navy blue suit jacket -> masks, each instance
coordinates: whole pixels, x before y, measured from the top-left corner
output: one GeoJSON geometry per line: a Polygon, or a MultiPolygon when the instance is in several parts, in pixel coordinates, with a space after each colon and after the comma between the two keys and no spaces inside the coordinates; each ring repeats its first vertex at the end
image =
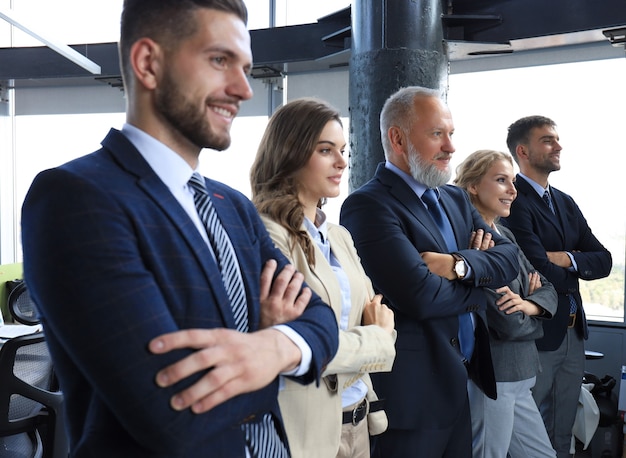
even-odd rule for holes
{"type": "Polygon", "coordinates": [[[558,307],[553,319],[543,321],[544,336],[536,341],[538,349],[544,351],[553,351],[559,347],[565,335],[568,325],[570,304],[568,295],[573,295],[578,306],[576,329],[582,337],[587,338],[586,319],[579,290],[579,279],[592,280],[608,276],[612,266],[612,258],[610,253],[595,237],[575,201],[568,195],[550,186],[552,201],[557,213],[553,214],[543,200],[526,180],[518,174],[516,184],[518,195],[512,206],[510,216],[501,221],[515,234],[517,242],[532,265],[552,283],[558,294],[558,307]],[[548,260],[546,251],[568,251],[573,255],[578,267],[577,272],[557,266],[548,260]]]}
{"type": "MultiPolygon", "coordinates": [[[[99,151],[38,175],[25,200],[22,216],[25,280],[40,310],[46,335],[66,400],[72,457],[243,457],[245,452],[241,423],[257,419],[271,411],[284,435],[277,400],[278,381],[252,393],[240,395],[201,415],[175,411],[169,407],[170,397],[198,379],[199,374],[165,390],[155,385],[156,372],[192,352],[183,350],[155,356],[148,351],[148,341],[161,334],[187,328],[236,328],[220,273],[206,244],[179,203],[123,134],[112,129],[99,151]]],[[[232,241],[240,266],[248,299],[250,332],[259,329],[259,276],[266,260],[277,259],[280,268],[288,262],[274,246],[251,202],[240,193],[218,182],[206,180],[211,199],[232,241]]],[[[312,367],[301,382],[319,381],[320,373],[336,351],[338,337],[334,312],[315,295],[302,317],[289,324],[308,342],[313,352],[312,367]]]]}
{"type": "Polygon", "coordinates": [[[495,398],[495,383],[485,320],[486,297],[481,287],[497,288],[508,283],[517,276],[518,268],[516,246],[494,233],[495,247],[484,252],[467,249],[472,231],[479,228],[489,231],[462,189],[452,186],[441,186],[441,203],[451,222],[459,251],[469,264],[473,272],[471,281],[451,281],[430,273],[419,252],[448,252],[440,232],[421,201],[400,177],[380,164],[373,179],[351,194],[344,202],[341,212],[341,222],[351,233],[366,272],[377,289],[396,313],[397,353],[392,372],[373,375],[375,390],[384,399],[391,429],[440,429],[449,427],[458,419],[467,397],[466,383],[468,376],[458,344],[458,316],[466,312],[476,312],[476,348],[470,367],[471,376],[488,395],[495,398]]]}

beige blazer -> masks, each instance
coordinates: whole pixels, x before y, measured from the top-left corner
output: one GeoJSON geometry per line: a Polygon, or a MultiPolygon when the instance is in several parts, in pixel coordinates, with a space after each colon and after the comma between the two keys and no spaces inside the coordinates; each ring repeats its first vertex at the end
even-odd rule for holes
{"type": "MultiPolygon", "coordinates": [[[[341,392],[360,378],[364,380],[369,389],[367,397],[369,401],[377,400],[368,373],[390,371],[395,357],[395,330],[393,336],[377,326],[360,326],[364,306],[374,295],[372,286],[361,265],[349,232],[341,226],[328,223],[328,237],[332,251],[340,263],[350,282],[352,306],[349,317],[349,330],[339,332],[339,347],[336,355],[324,372],[323,382],[319,387],[314,384],[303,385],[285,378],[285,387],[279,392],[279,402],[293,458],[335,458],[340,444],[342,419],[341,392]]],[[[285,228],[263,215],[263,221],[276,245],[304,276],[306,282],[334,311],[339,322],[341,311],[341,294],[339,284],[334,273],[321,252],[315,244],[316,265],[313,271],[309,267],[304,253],[298,244],[291,250],[291,242],[285,228]]],[[[380,434],[387,429],[387,415],[382,410],[368,415],[368,427],[371,435],[380,434]]]]}

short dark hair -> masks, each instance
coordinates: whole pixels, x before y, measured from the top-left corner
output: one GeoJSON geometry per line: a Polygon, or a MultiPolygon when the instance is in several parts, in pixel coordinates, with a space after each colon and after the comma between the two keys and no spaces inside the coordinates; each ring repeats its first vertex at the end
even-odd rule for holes
{"type": "Polygon", "coordinates": [[[197,24],[193,13],[201,8],[213,9],[234,14],[247,24],[247,10],[243,0],[124,0],[119,43],[120,67],[126,83],[130,81],[131,71],[129,63],[130,48],[137,40],[143,37],[149,37],[163,46],[170,49],[175,47],[184,39],[194,34],[197,29],[197,24]]]}
{"type": "Polygon", "coordinates": [[[556,127],[556,123],[552,120],[544,116],[536,115],[520,118],[509,126],[506,143],[509,150],[513,158],[518,162],[518,159],[515,150],[519,144],[528,144],[530,139],[530,133],[532,129],[545,126],[556,127]]]}

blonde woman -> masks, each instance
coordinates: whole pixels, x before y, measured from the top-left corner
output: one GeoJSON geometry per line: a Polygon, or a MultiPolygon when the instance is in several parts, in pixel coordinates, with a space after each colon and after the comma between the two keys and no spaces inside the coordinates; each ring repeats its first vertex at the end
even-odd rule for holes
{"type": "MultiPolygon", "coordinates": [[[[556,453],[551,446],[544,424],[531,392],[540,366],[535,340],[543,335],[542,319],[551,318],[557,308],[557,296],[552,284],[536,271],[520,250],[518,250],[520,270],[516,279],[508,285],[495,290],[485,289],[489,300],[487,314],[493,363],[497,388],[497,400],[490,399],[477,389],[469,388],[473,439],[473,458],[526,458],[555,457],[556,453]]],[[[471,154],[459,165],[454,183],[466,190],[473,204],[488,225],[503,236],[515,243],[515,239],[510,231],[498,223],[499,218],[508,216],[517,192],[514,185],[515,175],[511,156],[505,153],[489,150],[480,150],[471,154]]]]}
{"type": "Polygon", "coordinates": [[[381,297],[375,294],[358,258],[351,236],[345,228],[328,222],[321,208],[326,199],[339,195],[341,179],[347,165],[344,155],[345,143],[340,115],[336,110],[321,100],[307,98],[295,100],[279,108],[270,119],[251,170],[251,180],[253,200],[274,242],[304,276],[307,283],[335,312],[340,331],[338,353],[327,366],[321,386],[300,384],[285,377],[279,401],[293,458],[370,457],[369,434],[379,434],[387,428],[386,416],[373,390],[368,372],[390,371],[395,355],[395,337],[393,312],[381,302],[381,297]]]}

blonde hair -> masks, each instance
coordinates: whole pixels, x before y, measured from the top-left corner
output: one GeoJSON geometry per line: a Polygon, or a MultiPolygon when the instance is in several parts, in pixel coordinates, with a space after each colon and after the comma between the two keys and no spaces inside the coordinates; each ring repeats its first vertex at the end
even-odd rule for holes
{"type": "MultiPolygon", "coordinates": [[[[506,153],[494,150],[477,150],[468,156],[456,169],[456,176],[452,183],[462,188],[467,192],[469,188],[474,185],[478,185],[486,173],[496,162],[501,160],[509,163],[513,166],[512,156],[506,153]]],[[[471,201],[474,202],[475,197],[468,192],[471,201]]]]}

